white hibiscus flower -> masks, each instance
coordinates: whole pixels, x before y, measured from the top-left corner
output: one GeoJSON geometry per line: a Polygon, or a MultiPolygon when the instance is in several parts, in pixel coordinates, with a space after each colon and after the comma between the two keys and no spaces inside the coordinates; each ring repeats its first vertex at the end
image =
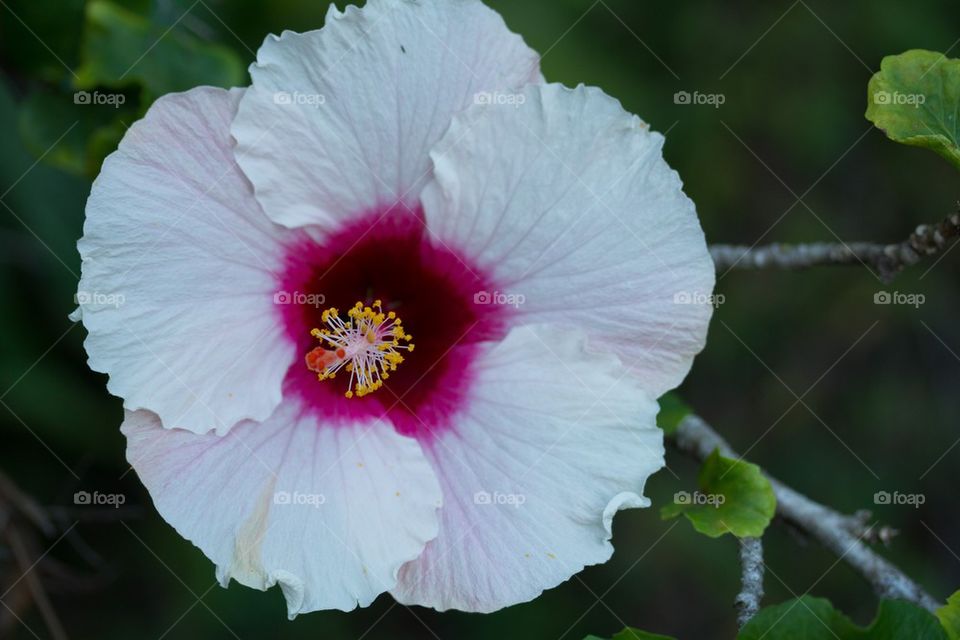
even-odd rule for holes
{"type": "Polygon", "coordinates": [[[123,304],[81,303],[90,367],[109,374],[108,389],[124,399],[128,458],[150,492],[161,515],[216,563],[218,577],[261,589],[280,584],[290,613],[364,606],[387,591],[402,603],[485,612],[527,600],[611,555],[611,521],[617,509],[649,505],[642,493],[646,479],[663,465],[662,435],[655,425],[656,397],[681,382],[705,341],[710,305],[676,304],[677,294],[706,296],[713,290],[713,269],[692,203],[661,156],[662,138],[598,89],[543,84],[536,55],[478,0],[369,0],[364,9],[330,10],[323,30],[267,38],[251,68],[252,87],[227,91],[204,87],[160,98],[106,161],[87,204],[80,291],[123,294],[123,304]]]}

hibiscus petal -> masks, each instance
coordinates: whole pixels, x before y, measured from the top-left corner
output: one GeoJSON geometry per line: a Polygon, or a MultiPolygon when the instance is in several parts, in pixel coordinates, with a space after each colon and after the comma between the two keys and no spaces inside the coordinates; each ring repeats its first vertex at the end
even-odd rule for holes
{"type": "Polygon", "coordinates": [[[442,500],[438,483],[416,440],[398,435],[387,422],[371,422],[329,426],[293,402],[286,402],[264,423],[243,422],[224,437],[164,429],[154,415],[144,411],[127,414],[122,430],[128,439],[127,457],[150,492],[161,515],[216,563],[218,578],[225,587],[231,578],[245,585],[263,590],[279,582],[287,601],[289,615],[323,609],[347,610],[368,605],[380,594],[394,586],[400,565],[417,556],[437,531],[437,510],[442,500]]]}
{"type": "Polygon", "coordinates": [[[444,500],[439,533],[420,557],[404,566],[393,595],[402,603],[448,609],[487,612],[532,599],[589,565],[606,561],[613,554],[610,540],[613,514],[620,508],[649,506],[642,493],[646,479],[664,465],[662,433],[655,425],[657,405],[613,355],[586,353],[582,334],[541,327],[517,327],[477,363],[477,377],[467,410],[450,430],[437,434],[426,452],[440,479],[444,500]]]}
{"type": "Polygon", "coordinates": [[[229,128],[243,90],[200,88],[156,100],[144,119],[131,126],[116,152],[108,157],[88,199],[86,224],[78,247],[83,261],[78,296],[80,315],[89,333],[85,343],[91,369],[109,374],[108,388],[131,410],[148,409],[158,414],[166,427],[182,427],[199,433],[215,427],[221,433],[242,419],[266,419],[280,401],[282,380],[294,357],[292,344],[285,338],[274,301],[275,273],[281,266],[284,241],[292,232],[270,222],[263,214],[234,158],[229,128]]]}
{"type": "Polygon", "coordinates": [[[363,10],[350,5],[343,14],[331,5],[324,29],[301,34],[289,32],[267,38],[250,70],[254,84],[242,102],[232,130],[238,142],[239,160],[268,216],[287,226],[318,224],[329,229],[349,216],[402,202],[413,208],[430,171],[429,151],[449,127],[454,114],[475,101],[478,93],[540,80],[538,56],[505,26],[500,16],[477,0],[369,0],[363,10]]]}
{"type": "Polygon", "coordinates": [[[662,159],[663,137],[596,88],[531,85],[511,105],[474,106],[457,119],[433,155],[436,179],[422,193],[428,227],[437,241],[459,250],[493,275],[501,290],[486,297],[486,302],[518,302],[519,321],[587,328],[592,348],[612,350],[641,380],[647,390],[657,396],[681,382],[704,343],[712,308],[706,301],[714,287],[714,271],[693,204],[682,192],[680,178],[662,159]]]}

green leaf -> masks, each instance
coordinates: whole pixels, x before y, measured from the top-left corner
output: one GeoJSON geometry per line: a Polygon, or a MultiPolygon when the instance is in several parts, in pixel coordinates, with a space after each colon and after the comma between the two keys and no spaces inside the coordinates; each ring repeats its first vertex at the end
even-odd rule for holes
{"type": "Polygon", "coordinates": [[[682,491],[675,494],[673,503],[662,508],[661,515],[666,520],[682,514],[691,522],[696,530],[711,537],[718,537],[729,532],[738,537],[760,537],[773,518],[776,507],[776,500],[772,487],[756,465],[740,460],[722,457],[716,449],[702,465],[699,476],[700,491],[692,494],[682,491]]]}
{"type": "Polygon", "coordinates": [[[924,50],[911,50],[899,55],[885,57],[881,64],[881,70],[872,77],[868,86],[868,103],[866,117],[894,141],[930,149],[939,153],[960,170],[960,142],[957,119],[960,114],[960,60],[946,58],[943,54],[924,50]]]}
{"type": "Polygon", "coordinates": [[[937,610],[936,614],[946,632],[947,636],[950,640],[960,640],[960,591],[956,591],[948,600],[945,606],[937,610]]]}
{"type": "MultiPolygon", "coordinates": [[[[675,640],[673,637],[650,633],[633,628],[627,628],[613,636],[612,640],[675,640]]],[[[603,640],[605,639],[592,635],[587,637],[583,640],[603,640]]]]}
{"type": "Polygon", "coordinates": [[[175,26],[171,27],[154,24],[148,18],[104,0],[94,0],[88,3],[86,13],[86,30],[81,53],[82,66],[77,70],[76,87],[91,89],[98,86],[121,87],[138,84],[146,90],[148,100],[167,93],[186,90],[198,85],[229,87],[245,84],[245,71],[240,60],[232,50],[217,44],[207,43],[175,26]]]}
{"type": "Polygon", "coordinates": [[[741,631],[736,640],[796,640],[845,639],[858,628],[845,616],[834,609],[829,600],[808,596],[803,597],[762,609],[741,631]]]}
{"type": "Polygon", "coordinates": [[[876,619],[866,628],[858,627],[844,615],[836,610],[828,600],[807,596],[763,609],[742,629],[736,640],[843,640],[892,640],[899,639],[922,640],[946,640],[947,637],[934,616],[925,610],[908,602],[887,600],[881,602],[876,619]]]}
{"type": "Polygon", "coordinates": [[[674,433],[682,420],[692,413],[692,409],[687,405],[683,401],[676,393],[670,392],[663,395],[659,400],[660,410],[658,414],[657,421],[658,426],[663,430],[665,435],[669,436],[674,433]]]}
{"type": "Polygon", "coordinates": [[[909,638],[917,640],[947,640],[947,636],[936,617],[920,607],[905,601],[881,601],[877,617],[871,625],[859,636],[853,637],[871,640],[881,640],[889,638],[909,638]]]}

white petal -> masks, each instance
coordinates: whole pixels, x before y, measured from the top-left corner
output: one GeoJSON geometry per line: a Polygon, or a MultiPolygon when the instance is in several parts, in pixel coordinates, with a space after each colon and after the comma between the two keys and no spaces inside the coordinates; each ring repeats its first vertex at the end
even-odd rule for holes
{"type": "Polygon", "coordinates": [[[459,117],[434,154],[436,180],[427,186],[422,195],[428,227],[442,244],[457,248],[493,274],[508,302],[524,299],[519,307],[520,321],[587,328],[592,348],[614,350],[655,397],[678,384],[690,369],[694,355],[703,348],[712,308],[706,301],[714,286],[714,270],[692,202],[682,193],[680,179],[661,157],[662,137],[598,89],[581,87],[571,90],[558,85],[530,85],[523,92],[524,101],[515,107],[485,106],[472,108],[459,117]]]}
{"type": "Polygon", "coordinates": [[[282,380],[293,359],[293,347],[284,337],[274,297],[275,275],[292,232],[270,222],[263,214],[244,175],[234,161],[229,126],[243,91],[199,88],[186,93],[169,95],[156,101],[143,120],[132,125],[115,153],[108,157],[88,199],[83,237],[78,244],[83,263],[78,296],[80,310],[70,317],[81,318],[89,333],[85,343],[91,369],[109,374],[108,388],[131,410],[147,409],[158,414],[166,427],[182,427],[199,433],[215,427],[221,433],[242,419],[265,419],[280,401],[282,380]]]}
{"type": "Polygon", "coordinates": [[[122,430],[128,439],[127,457],[150,492],[161,515],[216,563],[218,577],[225,587],[231,578],[245,585],[263,590],[279,582],[287,601],[289,615],[323,609],[349,610],[366,605],[394,585],[401,564],[417,556],[437,531],[437,510],[441,502],[438,483],[417,442],[397,434],[387,422],[336,425],[323,423],[293,402],[286,402],[264,423],[243,422],[224,437],[164,429],[150,412],[128,413],[122,430]]]}
{"type": "Polygon", "coordinates": [[[404,566],[393,594],[400,602],[437,608],[487,612],[531,599],[589,565],[609,560],[612,517],[617,509],[650,505],[642,493],[647,477],[663,466],[662,432],[655,426],[657,405],[612,355],[587,354],[580,334],[527,326],[515,329],[477,363],[478,375],[466,413],[451,430],[439,434],[427,453],[439,476],[444,496],[440,532],[419,558],[404,566]]]}
{"type": "Polygon", "coordinates": [[[369,0],[363,10],[350,6],[341,14],[332,5],[323,29],[301,34],[289,32],[267,38],[250,70],[254,85],[244,99],[232,130],[238,142],[239,161],[255,187],[259,199],[270,217],[287,226],[318,224],[329,228],[349,216],[400,203],[414,207],[430,170],[429,151],[449,127],[454,114],[474,102],[478,93],[517,86],[540,79],[537,55],[506,27],[500,16],[477,0],[369,0]]]}

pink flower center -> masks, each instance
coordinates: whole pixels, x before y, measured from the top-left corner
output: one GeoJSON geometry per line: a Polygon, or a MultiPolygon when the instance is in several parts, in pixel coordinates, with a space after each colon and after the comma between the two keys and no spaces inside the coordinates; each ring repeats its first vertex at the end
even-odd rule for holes
{"type": "Polygon", "coordinates": [[[284,394],[297,394],[308,408],[322,415],[327,422],[388,418],[400,433],[426,439],[448,426],[467,399],[479,343],[503,338],[509,318],[509,307],[491,304],[480,294],[495,288],[489,277],[454,250],[430,238],[422,220],[422,212],[398,208],[375,210],[319,242],[306,234],[288,250],[276,297],[286,333],[297,349],[297,358],[287,375],[284,394]],[[397,352],[410,342],[403,337],[416,335],[416,350],[397,352]],[[397,336],[397,318],[403,319],[397,336]]]}

